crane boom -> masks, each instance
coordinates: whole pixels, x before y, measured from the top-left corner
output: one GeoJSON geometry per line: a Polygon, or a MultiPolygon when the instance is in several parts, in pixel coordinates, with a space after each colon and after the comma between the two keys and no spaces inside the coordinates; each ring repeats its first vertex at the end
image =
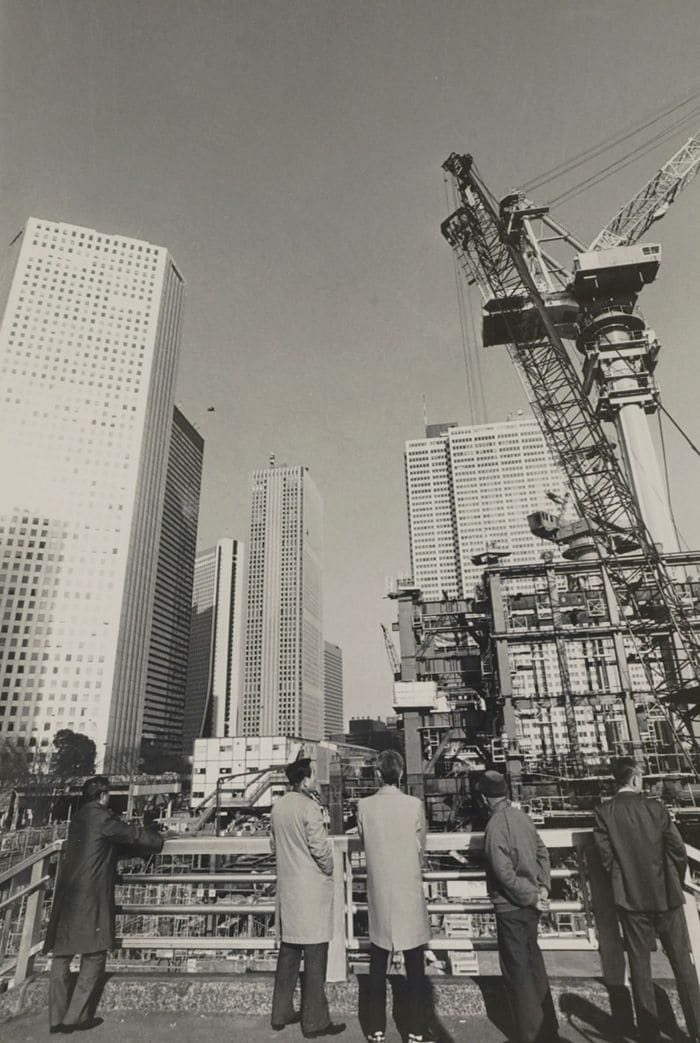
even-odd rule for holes
{"type": "Polygon", "coordinates": [[[674,654],[660,683],[645,655],[641,655],[651,692],[660,691],[685,727],[689,741],[695,746],[692,719],[700,710],[700,642],[685,611],[682,597],[648,530],[630,485],[558,330],[556,320],[532,270],[531,259],[522,253],[517,232],[519,212],[528,215],[533,205],[521,197],[506,197],[499,210],[473,169],[471,157],[452,154],[442,166],[451,176],[461,207],[443,224],[442,231],[471,280],[481,282],[487,298],[486,309],[497,310],[506,333],[501,340],[526,382],[542,431],[566,474],[579,515],[589,527],[622,619],[633,619],[635,636],[642,635],[649,648],[671,632],[674,654]],[[661,605],[663,618],[650,619],[637,595],[645,578],[652,578],[661,605]]]}
{"type": "Polygon", "coordinates": [[[588,247],[589,251],[606,249],[611,247],[632,245],[640,239],[654,222],[662,218],[676,197],[694,178],[700,168],[700,135],[690,138],[678,151],[617,214],[596,237],[588,247]]]}

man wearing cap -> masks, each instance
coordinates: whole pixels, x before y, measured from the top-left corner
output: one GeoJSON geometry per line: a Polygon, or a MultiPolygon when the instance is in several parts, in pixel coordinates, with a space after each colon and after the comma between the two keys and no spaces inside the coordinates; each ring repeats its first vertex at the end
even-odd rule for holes
{"type": "Polygon", "coordinates": [[[489,896],[494,904],[501,971],[511,1007],[518,1043],[555,1043],[559,1040],[558,1025],[543,959],[537,940],[539,913],[547,909],[551,878],[548,852],[529,817],[507,799],[507,784],[504,775],[488,770],[480,780],[479,790],[489,810],[489,817],[484,836],[487,884],[489,896]]]}
{"type": "Polygon", "coordinates": [[[684,911],[685,898],[683,884],[687,863],[685,845],[664,804],[643,794],[643,769],[633,758],[618,759],[613,772],[618,791],[613,798],[595,809],[594,837],[604,865],[610,875],[614,901],[625,938],[639,1038],[646,1043],[656,1043],[661,1035],[651,968],[651,953],[656,947],[656,936],[660,938],[673,970],[689,1036],[694,1041],[700,1040],[700,993],[697,970],[692,961],[684,911]]]}
{"type": "Polygon", "coordinates": [[[83,804],[71,822],[60,862],[44,949],[46,953],[53,953],[49,982],[49,1010],[50,1032],[67,1034],[96,1027],[103,1021],[90,1015],[97,987],[104,973],[107,951],[114,948],[115,918],[114,887],[117,856],[124,847],[151,852],[161,851],[164,838],[155,831],[123,822],[109,807],[109,781],[104,775],[86,779],[82,791],[83,804]],[[69,990],[71,962],[75,954],[81,954],[80,971],[71,997],[69,990]]]}
{"type": "Polygon", "coordinates": [[[333,899],[333,851],[323,821],[321,808],[312,795],[315,790],[315,768],[309,758],[299,758],[284,769],[292,790],[274,803],[271,815],[271,844],[276,857],[277,877],[276,900],[276,924],[280,945],[273,994],[271,1021],[273,1030],[280,1030],[289,1024],[300,1021],[303,1034],[307,1039],[339,1034],[347,1026],[332,1023],[325,993],[325,983],[329,941],[332,935],[333,899]],[[300,1014],[294,1012],[293,997],[303,954],[304,974],[300,1014]]]}

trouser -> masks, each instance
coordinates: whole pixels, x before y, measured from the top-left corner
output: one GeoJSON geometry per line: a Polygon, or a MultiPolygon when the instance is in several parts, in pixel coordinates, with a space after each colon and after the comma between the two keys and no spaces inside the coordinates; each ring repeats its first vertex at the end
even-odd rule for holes
{"type": "Polygon", "coordinates": [[[80,968],[73,992],[69,999],[70,968],[73,955],[53,955],[49,981],[49,1019],[51,1028],[61,1025],[75,1025],[88,1021],[91,1014],[90,1005],[96,989],[104,974],[107,954],[105,950],[82,955],[80,968]]]}
{"type": "MultiPolygon", "coordinates": [[[[409,1034],[423,1035],[425,1031],[425,978],[424,947],[420,946],[403,952],[408,988],[408,1000],[407,1023],[409,1034]]],[[[386,974],[389,955],[389,951],[371,943],[370,952],[368,1017],[368,1028],[369,1034],[386,1031],[386,974]]]]}
{"type": "Polygon", "coordinates": [[[302,954],[304,959],[304,971],[301,993],[301,1027],[304,1032],[315,1032],[326,1028],[330,1021],[329,1009],[325,992],[325,986],[328,952],[328,942],[302,945],[281,942],[278,956],[273,993],[271,1021],[273,1026],[283,1026],[294,1019],[293,996],[300,969],[302,954]]]}
{"type": "Polygon", "coordinates": [[[677,983],[679,999],[684,1013],[688,1034],[693,1038],[700,1036],[700,990],[697,970],[690,957],[690,946],[683,906],[668,911],[647,913],[618,909],[626,945],[637,1025],[642,1041],[656,1041],[660,1034],[651,968],[651,953],[655,948],[655,941],[658,936],[671,965],[677,983]]]}
{"type": "Polygon", "coordinates": [[[523,1043],[548,1043],[559,1040],[558,1025],[542,955],[537,942],[538,912],[533,906],[510,911],[497,912],[496,919],[500,966],[512,1013],[517,1039],[523,1043]]]}

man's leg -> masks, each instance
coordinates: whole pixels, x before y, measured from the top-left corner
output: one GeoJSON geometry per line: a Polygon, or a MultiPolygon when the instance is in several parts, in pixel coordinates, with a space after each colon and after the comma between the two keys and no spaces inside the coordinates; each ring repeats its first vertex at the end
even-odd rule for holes
{"type": "Polygon", "coordinates": [[[427,1032],[426,1019],[426,991],[424,947],[420,946],[403,952],[406,971],[408,990],[408,1029],[410,1034],[422,1036],[427,1032]]]}
{"type": "Polygon", "coordinates": [[[688,1034],[694,1039],[700,1037],[700,987],[698,983],[698,971],[691,958],[689,940],[683,906],[663,913],[657,917],[657,930],[665,952],[671,964],[677,984],[679,998],[683,1011],[688,1034]]]}
{"type": "Polygon", "coordinates": [[[70,966],[73,956],[53,956],[52,961],[49,980],[49,1019],[50,1027],[54,1028],[62,1023],[69,1005],[70,966]]]}
{"type": "Polygon", "coordinates": [[[90,1002],[94,995],[96,989],[104,974],[106,962],[106,950],[82,955],[80,969],[69,1007],[63,1018],[63,1024],[67,1026],[77,1025],[89,1020],[90,1010],[90,1002]]]}
{"type": "Polygon", "coordinates": [[[279,950],[275,976],[272,1005],[271,1021],[272,1027],[281,1027],[291,1022],[295,1017],[295,1012],[293,1006],[293,996],[299,974],[302,946],[281,942],[279,950]]]}
{"type": "Polygon", "coordinates": [[[328,951],[328,942],[304,945],[304,969],[302,989],[301,1025],[303,1033],[316,1032],[324,1029],[330,1024],[330,1015],[325,990],[325,986],[328,951]]]}
{"type": "Polygon", "coordinates": [[[528,942],[529,964],[531,968],[533,981],[542,1015],[542,1027],[536,1038],[538,1043],[550,1043],[559,1039],[557,1018],[543,956],[538,944],[538,928],[539,916],[535,916],[528,928],[528,942]]]}
{"type": "Polygon", "coordinates": [[[512,1012],[515,1028],[522,1043],[534,1043],[542,1038],[545,1021],[540,990],[534,976],[535,970],[532,965],[532,934],[536,933],[538,917],[537,910],[533,907],[496,914],[496,918],[500,965],[512,1012]]]}
{"type": "Polygon", "coordinates": [[[386,1033],[386,974],[389,955],[389,951],[371,943],[370,950],[370,960],[368,982],[368,1036],[379,1032],[386,1033]]]}
{"type": "Polygon", "coordinates": [[[651,953],[655,945],[655,930],[653,920],[649,914],[634,912],[620,908],[618,911],[628,958],[637,1027],[641,1043],[656,1043],[660,1036],[658,1017],[651,970],[651,953]]]}

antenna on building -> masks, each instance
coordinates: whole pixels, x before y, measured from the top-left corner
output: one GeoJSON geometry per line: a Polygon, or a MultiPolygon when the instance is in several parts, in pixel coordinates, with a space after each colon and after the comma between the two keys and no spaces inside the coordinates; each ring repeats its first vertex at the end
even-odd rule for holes
{"type": "Polygon", "coordinates": [[[426,396],[424,392],[422,396],[423,410],[424,430],[428,431],[427,430],[428,423],[427,416],[427,407],[426,396]]]}
{"type": "Polygon", "coordinates": [[[269,467],[274,469],[276,458],[275,454],[270,454],[269,459],[269,467]]]}

